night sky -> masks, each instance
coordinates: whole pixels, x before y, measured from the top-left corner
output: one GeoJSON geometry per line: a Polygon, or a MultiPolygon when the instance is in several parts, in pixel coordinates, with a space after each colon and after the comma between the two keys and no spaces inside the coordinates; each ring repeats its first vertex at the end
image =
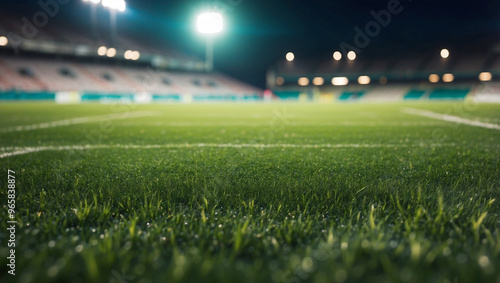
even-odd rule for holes
{"type": "MultiPolygon", "coordinates": [[[[293,51],[297,58],[323,58],[329,60],[333,51],[338,50],[343,42],[354,46],[355,26],[364,29],[367,23],[374,20],[372,13],[387,8],[392,0],[312,0],[308,1],[288,0],[231,0],[205,1],[127,0],[127,11],[118,16],[119,33],[129,34],[140,40],[145,40],[158,46],[168,46],[204,59],[204,38],[193,30],[196,15],[215,4],[223,12],[226,23],[226,31],[217,37],[215,45],[215,68],[230,75],[260,87],[265,86],[265,73],[268,67],[284,57],[286,52],[293,51]]],[[[500,43],[500,0],[475,1],[445,0],[399,0],[398,13],[391,16],[391,20],[362,50],[358,57],[400,56],[407,55],[411,56],[445,47],[455,50],[487,51],[500,43]]],[[[51,22],[69,24],[84,31],[88,29],[89,13],[88,4],[77,0],[71,0],[51,22]]],[[[28,16],[38,9],[36,0],[3,0],[0,4],[2,11],[28,16]]],[[[108,25],[108,13],[103,8],[98,15],[102,26],[108,25]]]]}

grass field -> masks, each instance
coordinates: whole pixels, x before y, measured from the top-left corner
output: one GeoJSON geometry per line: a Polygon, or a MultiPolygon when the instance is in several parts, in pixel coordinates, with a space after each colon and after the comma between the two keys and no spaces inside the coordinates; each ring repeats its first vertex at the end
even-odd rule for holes
{"type": "Polygon", "coordinates": [[[493,127],[500,124],[500,104],[426,103],[390,104],[300,104],[104,105],[0,104],[0,181],[2,205],[0,230],[1,282],[399,282],[500,282],[500,131],[493,127]],[[8,254],[7,169],[16,171],[16,276],[7,275],[6,258],[8,254]],[[464,118],[457,123],[410,113],[407,108],[418,109],[464,118]],[[461,123],[466,119],[480,125],[494,125],[490,128],[461,123]]]}

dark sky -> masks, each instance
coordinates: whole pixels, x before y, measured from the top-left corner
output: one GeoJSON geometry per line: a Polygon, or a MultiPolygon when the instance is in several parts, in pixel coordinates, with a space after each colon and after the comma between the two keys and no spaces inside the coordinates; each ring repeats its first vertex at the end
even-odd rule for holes
{"type": "MultiPolygon", "coordinates": [[[[367,23],[374,20],[371,11],[376,12],[387,9],[389,3],[397,0],[312,0],[308,1],[290,0],[220,0],[216,1],[178,0],[127,0],[127,11],[119,15],[119,33],[127,33],[160,46],[171,46],[183,52],[204,58],[204,38],[194,31],[194,21],[197,14],[215,4],[222,10],[226,23],[226,31],[217,37],[215,45],[215,68],[228,74],[261,87],[265,86],[265,73],[268,67],[277,61],[283,59],[286,52],[293,51],[297,58],[330,58],[333,51],[338,50],[342,41],[354,46],[355,26],[364,29],[367,23]]],[[[377,56],[412,55],[446,47],[452,50],[470,50],[485,51],[500,43],[500,0],[463,1],[457,0],[400,0],[400,13],[392,15],[389,24],[373,37],[359,55],[367,58],[377,56]]],[[[85,29],[89,19],[88,5],[80,0],[71,0],[52,21],[76,26],[85,29]]],[[[0,6],[5,10],[28,15],[37,9],[37,0],[2,0],[0,6]]],[[[108,14],[102,8],[99,17],[103,26],[108,25],[108,14]]]]}

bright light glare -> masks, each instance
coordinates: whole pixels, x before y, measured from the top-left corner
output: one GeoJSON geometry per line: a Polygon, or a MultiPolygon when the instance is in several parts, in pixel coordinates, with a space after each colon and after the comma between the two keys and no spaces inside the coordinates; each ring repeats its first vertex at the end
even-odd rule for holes
{"type": "Polygon", "coordinates": [[[3,36],[0,36],[0,46],[6,46],[8,44],[8,40],[7,37],[3,36]]]}
{"type": "Polygon", "coordinates": [[[440,53],[441,57],[445,59],[449,57],[450,54],[448,49],[442,49],[440,53]]]}
{"type": "Polygon", "coordinates": [[[333,56],[334,60],[339,61],[342,57],[342,56],[341,52],[337,51],[336,50],[333,54],[333,56]]]}
{"type": "Polygon", "coordinates": [[[332,81],[332,84],[336,86],[340,86],[347,85],[349,81],[347,77],[333,77],[331,83],[332,81]]]}
{"type": "Polygon", "coordinates": [[[294,54],[295,53],[289,52],[286,54],[286,60],[291,62],[292,61],[293,61],[295,57],[294,54]]]}
{"type": "Polygon", "coordinates": [[[431,74],[429,77],[429,82],[434,83],[440,82],[439,81],[439,76],[436,74],[431,74]]]}
{"type": "Polygon", "coordinates": [[[284,83],[284,78],[282,77],[277,77],[276,80],[276,84],[279,85],[283,85],[284,83]]]}
{"type": "Polygon", "coordinates": [[[353,51],[349,51],[347,55],[348,59],[351,60],[355,60],[356,58],[356,53],[353,51]]]}
{"type": "Polygon", "coordinates": [[[298,84],[301,86],[307,86],[309,83],[309,79],[305,77],[302,77],[298,79],[298,84]]]}
{"type": "Polygon", "coordinates": [[[317,86],[320,86],[324,84],[324,79],[321,77],[315,77],[313,80],[313,84],[317,86]]]}
{"type": "Polygon", "coordinates": [[[106,55],[107,51],[107,47],[106,46],[102,46],[98,48],[97,52],[99,56],[102,56],[106,55]]]}
{"type": "Polygon", "coordinates": [[[444,74],[442,78],[443,82],[453,82],[454,80],[454,75],[450,73],[446,73],[448,74],[444,74]]]}
{"type": "Polygon", "coordinates": [[[140,57],[140,52],[138,51],[133,51],[131,55],[131,59],[134,60],[138,60],[140,57]]]}
{"type": "Polygon", "coordinates": [[[483,72],[479,74],[479,80],[482,81],[490,81],[492,78],[492,74],[489,72],[483,72]]]}
{"type": "Polygon", "coordinates": [[[96,4],[98,4],[102,1],[100,0],[83,0],[83,2],[90,2],[96,4]]]}
{"type": "Polygon", "coordinates": [[[358,83],[362,85],[364,85],[369,84],[371,80],[369,76],[360,76],[358,79],[358,83]]]}
{"type": "Polygon", "coordinates": [[[126,7],[126,4],[124,0],[102,0],[102,5],[111,9],[114,9],[122,12],[125,11],[126,7]]]}
{"type": "Polygon", "coordinates": [[[116,49],[114,48],[109,48],[106,53],[106,56],[109,57],[114,57],[116,54],[116,49]]]}
{"type": "Polygon", "coordinates": [[[213,34],[220,33],[223,29],[223,19],[221,14],[213,12],[206,12],[208,13],[203,13],[198,16],[197,18],[197,22],[196,24],[198,32],[205,34],[213,34]]]}
{"type": "Polygon", "coordinates": [[[140,52],[138,51],[127,50],[124,54],[124,58],[128,60],[138,60],[140,57],[140,52]]]}
{"type": "Polygon", "coordinates": [[[132,56],[133,51],[131,50],[127,50],[124,54],[124,58],[129,60],[133,57],[132,56]]]}

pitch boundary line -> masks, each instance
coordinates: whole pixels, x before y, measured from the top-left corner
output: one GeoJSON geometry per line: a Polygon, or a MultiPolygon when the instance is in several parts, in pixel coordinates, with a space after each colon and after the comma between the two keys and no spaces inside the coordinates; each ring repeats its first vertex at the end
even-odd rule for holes
{"type": "Polygon", "coordinates": [[[473,126],[486,128],[491,129],[500,130],[500,125],[496,124],[477,121],[472,120],[451,115],[436,113],[431,111],[411,108],[404,108],[402,111],[405,113],[415,115],[422,116],[435,119],[462,124],[473,126]]]}
{"type": "Polygon", "coordinates": [[[197,143],[195,144],[167,144],[145,145],[87,145],[51,146],[29,147],[6,147],[0,148],[0,151],[5,151],[10,150],[10,152],[6,152],[0,153],[0,159],[8,157],[44,151],[59,151],[82,150],[105,149],[157,149],[180,148],[303,148],[314,148],[323,149],[328,148],[332,149],[337,148],[378,148],[419,147],[430,147],[455,146],[456,144],[402,144],[229,144],[197,143]]]}
{"type": "Polygon", "coordinates": [[[69,119],[41,123],[37,124],[29,125],[16,126],[7,128],[0,129],[0,133],[8,133],[13,132],[26,131],[50,128],[80,124],[86,123],[97,122],[104,120],[112,120],[133,118],[142,117],[155,116],[160,115],[156,112],[146,111],[136,111],[134,112],[126,112],[109,114],[105,115],[95,116],[81,117],[69,119]]]}
{"type": "MultiPolygon", "coordinates": [[[[143,126],[166,127],[229,127],[234,126],[257,127],[261,127],[266,125],[266,122],[258,123],[232,122],[222,122],[218,123],[206,122],[164,122],[159,121],[155,122],[147,122],[143,123],[133,122],[124,122],[116,125],[119,127],[122,126],[143,126]]],[[[429,126],[437,126],[446,124],[446,121],[441,122],[437,121],[433,122],[388,122],[384,123],[374,122],[354,122],[344,121],[346,122],[328,123],[319,123],[297,122],[292,122],[286,125],[289,126],[328,126],[385,126],[408,127],[429,126]]]]}

